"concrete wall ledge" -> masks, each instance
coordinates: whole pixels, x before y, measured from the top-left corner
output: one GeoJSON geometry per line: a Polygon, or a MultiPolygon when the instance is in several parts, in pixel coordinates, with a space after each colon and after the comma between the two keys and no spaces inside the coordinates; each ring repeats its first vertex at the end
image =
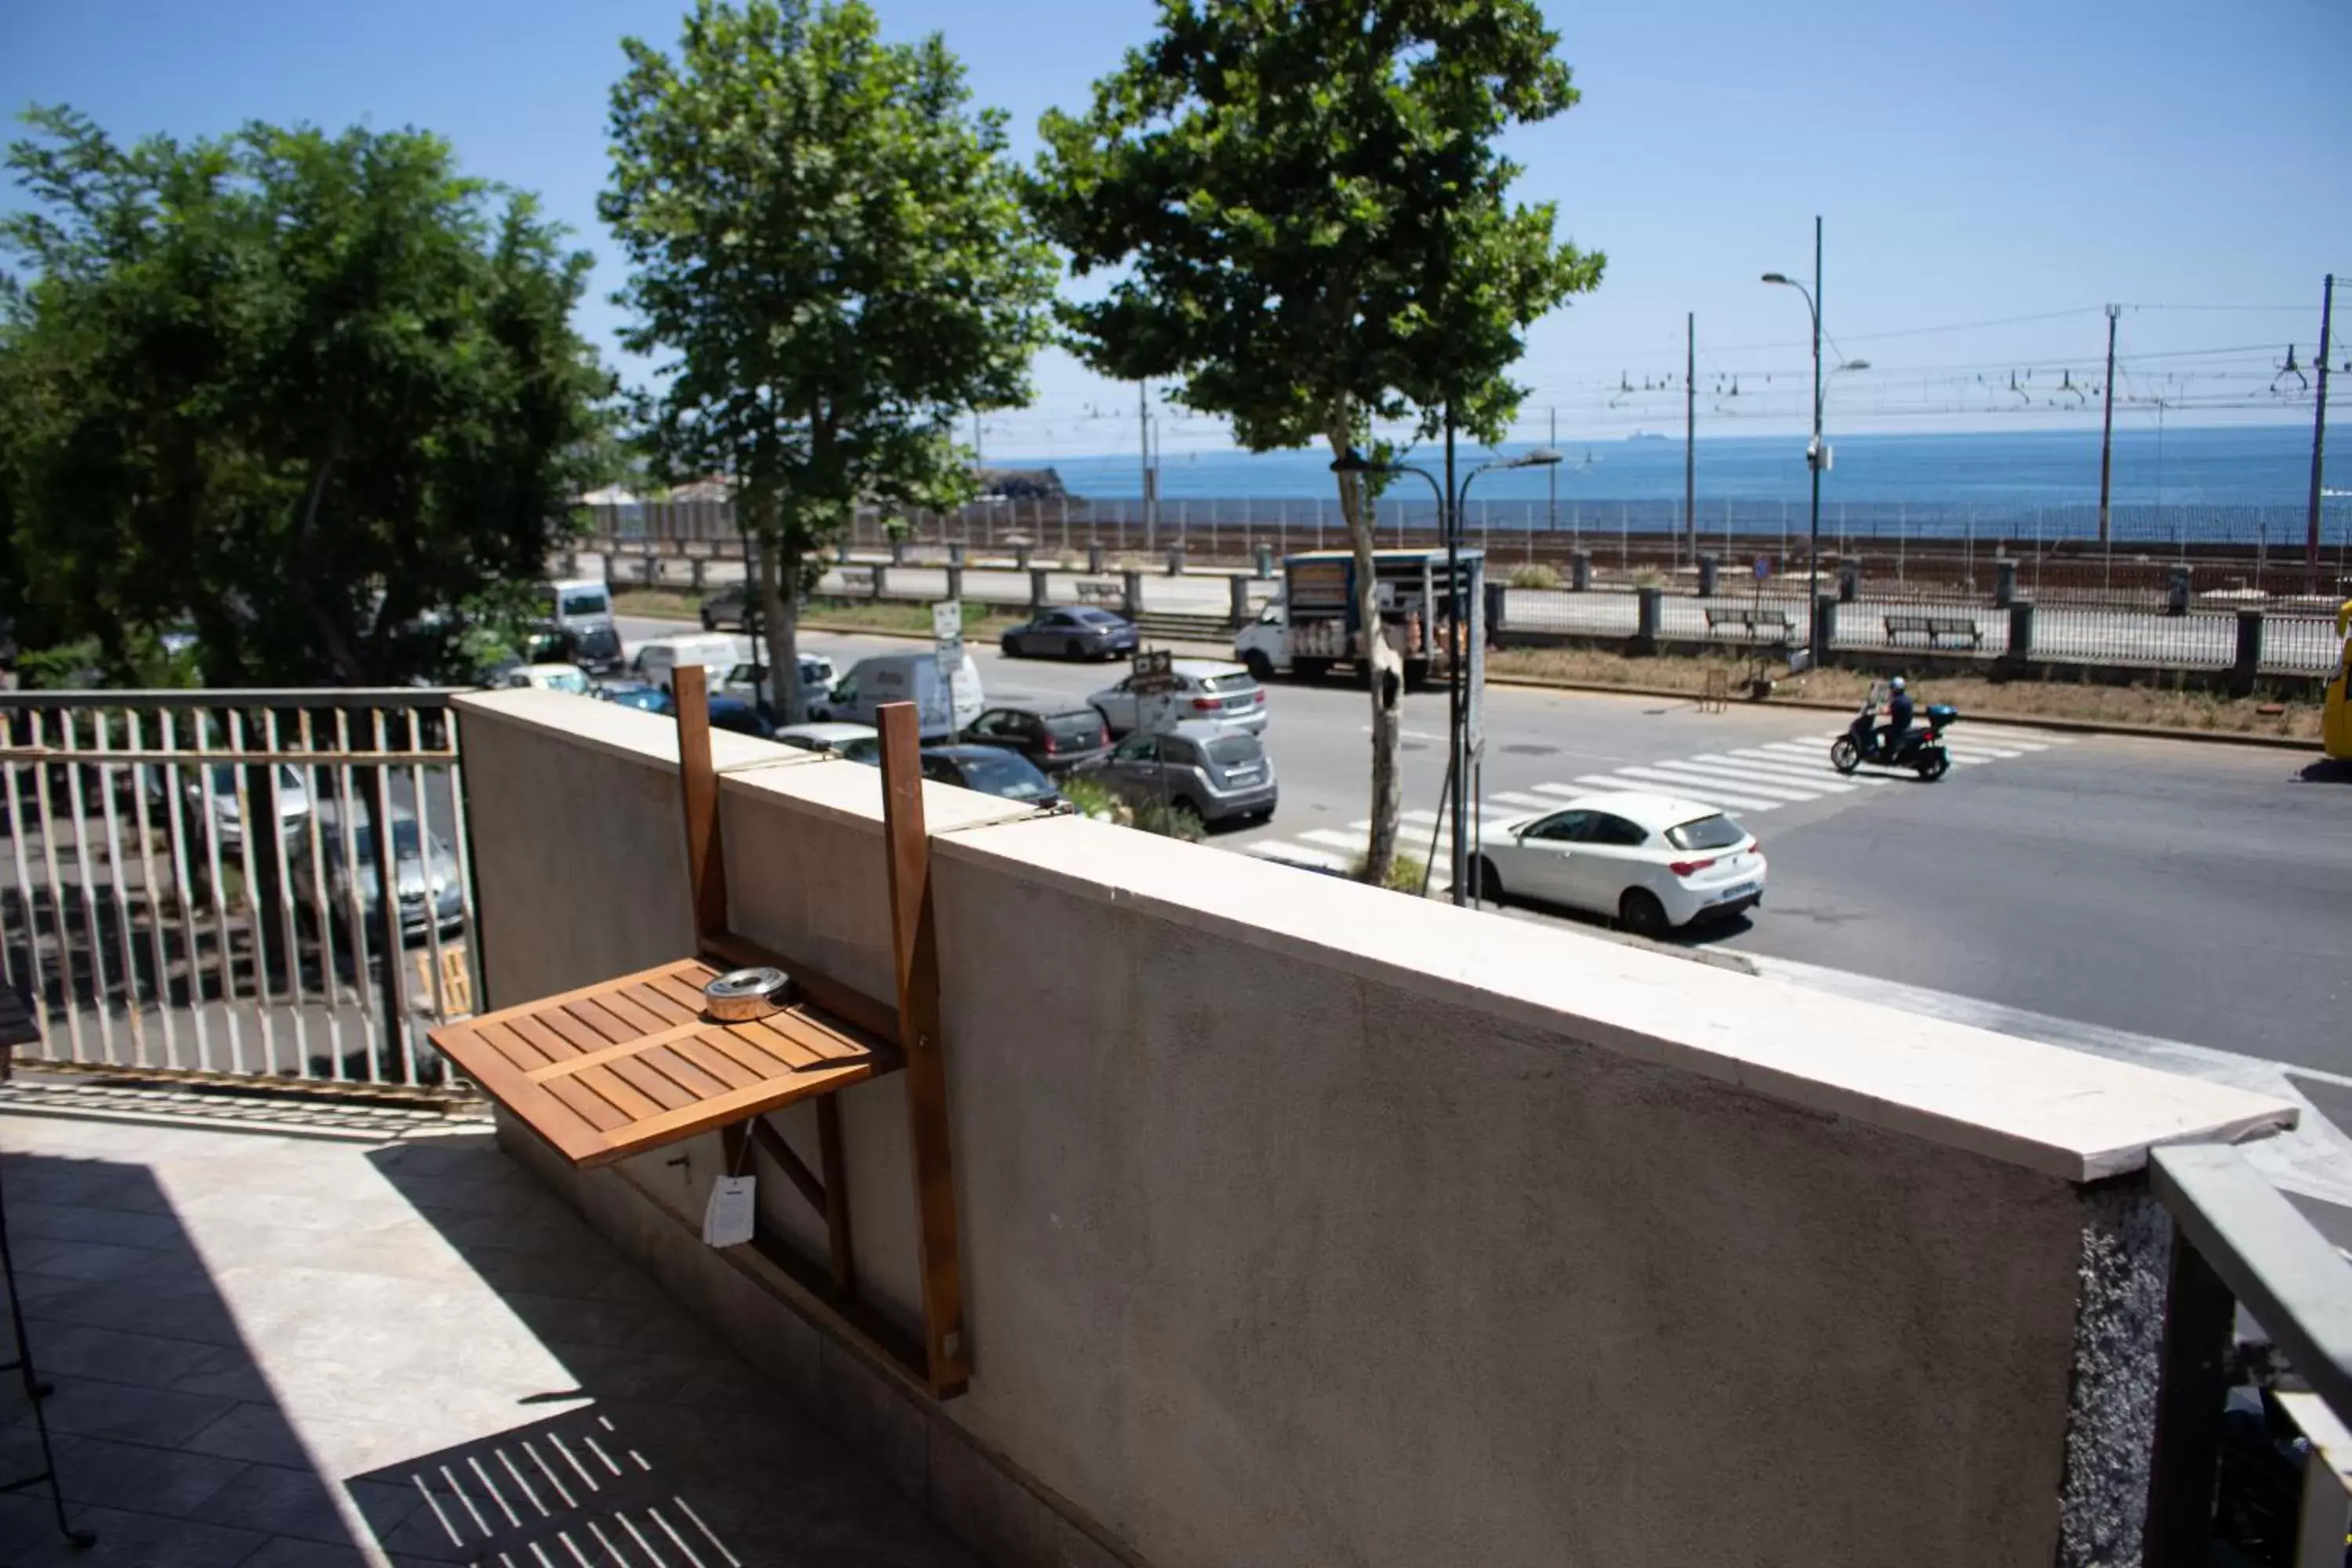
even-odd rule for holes
{"type": "MultiPolygon", "coordinates": [[[[938,853],[1271,952],[1286,953],[1641,1060],[1729,1084],[1780,1100],[2082,1184],[2139,1171],[2154,1144],[2245,1139],[2295,1125],[2291,1102],[1843,998],[1815,995],[1546,927],[1509,921],[1075,817],[1047,817],[975,793],[927,784],[926,808],[938,853]]],[[[763,797],[842,823],[880,825],[882,800],[875,770],[721,731],[712,737],[724,795],[763,797]]],[[[555,692],[514,689],[457,698],[461,711],[526,726],[652,765],[675,767],[675,726],[661,717],[555,692]]]]}

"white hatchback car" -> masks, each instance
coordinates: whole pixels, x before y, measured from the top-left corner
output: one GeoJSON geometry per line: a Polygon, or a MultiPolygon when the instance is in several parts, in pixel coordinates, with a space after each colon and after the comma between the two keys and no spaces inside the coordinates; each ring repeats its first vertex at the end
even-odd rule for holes
{"type": "MultiPolygon", "coordinates": [[[[1171,665],[1176,686],[1174,696],[1175,719],[1185,721],[1206,721],[1237,727],[1255,735],[1264,732],[1268,719],[1265,689],[1244,666],[1227,661],[1176,658],[1171,665]]],[[[1114,736],[1124,735],[1138,727],[1138,702],[1130,676],[1088,698],[1114,736]]]]}
{"type": "Polygon", "coordinates": [[[1652,938],[1698,921],[1730,917],[1761,902],[1769,868],[1753,835],[1712,806],[1667,795],[1627,792],[1601,794],[1563,801],[1559,808],[1486,825],[1480,836],[1481,892],[1499,902],[1507,897],[1534,899],[1612,916],[1629,931],[1652,938]]]}

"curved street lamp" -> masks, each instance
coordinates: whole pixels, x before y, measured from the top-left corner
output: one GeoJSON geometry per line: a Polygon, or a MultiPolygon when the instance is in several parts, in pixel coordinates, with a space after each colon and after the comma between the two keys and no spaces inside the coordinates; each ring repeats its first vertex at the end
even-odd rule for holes
{"type": "MultiPolygon", "coordinates": [[[[1811,438],[1806,454],[1811,478],[1807,654],[1809,668],[1820,667],[1819,560],[1821,478],[1826,457],[1822,440],[1822,394],[1821,282],[1822,264],[1822,219],[1817,215],[1814,281],[1811,289],[1781,272],[1763,273],[1763,283],[1794,288],[1805,299],[1811,321],[1813,381],[1811,438]]],[[[1866,367],[1865,361],[1854,368],[1866,367]]]]}
{"type": "MultiPolygon", "coordinates": [[[[1447,554],[1449,637],[1454,643],[1448,656],[1449,732],[1448,776],[1450,900],[1458,907],[1472,902],[1475,893],[1470,875],[1465,826],[1469,805],[1465,658],[1459,645],[1467,618],[1460,603],[1462,511],[1472,482],[1481,475],[1491,471],[1555,466],[1563,461],[1559,451],[1544,445],[1515,457],[1489,460],[1464,475],[1451,495],[1437,476],[1412,463],[1373,461],[1353,446],[1328,465],[1338,475],[1413,474],[1429,483],[1439,503],[1447,554]]],[[[1365,628],[1368,658],[1370,637],[1380,635],[1378,626],[1365,628]]],[[[1450,469],[1452,429],[1448,426],[1448,454],[1450,469]]]]}

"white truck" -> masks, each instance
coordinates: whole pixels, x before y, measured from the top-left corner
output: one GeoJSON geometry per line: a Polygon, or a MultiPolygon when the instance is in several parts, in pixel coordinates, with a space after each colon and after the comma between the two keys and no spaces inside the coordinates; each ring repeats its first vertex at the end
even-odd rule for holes
{"type": "MultiPolygon", "coordinates": [[[[1361,666],[1364,647],[1355,600],[1355,557],[1351,551],[1319,551],[1289,555],[1284,559],[1284,592],[1267,604],[1258,619],[1234,634],[1234,658],[1262,681],[1282,673],[1314,680],[1339,664],[1361,666]]],[[[1382,550],[1374,552],[1374,574],[1381,635],[1403,661],[1407,686],[1416,686],[1446,668],[1447,628],[1455,623],[1455,596],[1447,593],[1446,553],[1442,550],[1382,550]]],[[[1466,629],[1484,585],[1483,551],[1460,551],[1461,623],[1466,629]]]]}

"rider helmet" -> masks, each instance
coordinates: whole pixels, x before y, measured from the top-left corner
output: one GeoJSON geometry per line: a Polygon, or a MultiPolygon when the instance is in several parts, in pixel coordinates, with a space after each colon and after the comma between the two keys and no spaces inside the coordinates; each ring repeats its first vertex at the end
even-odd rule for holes
{"type": "Polygon", "coordinates": [[[1892,679],[1889,684],[1892,691],[1899,693],[1906,689],[1906,680],[1900,676],[1892,679]]]}

